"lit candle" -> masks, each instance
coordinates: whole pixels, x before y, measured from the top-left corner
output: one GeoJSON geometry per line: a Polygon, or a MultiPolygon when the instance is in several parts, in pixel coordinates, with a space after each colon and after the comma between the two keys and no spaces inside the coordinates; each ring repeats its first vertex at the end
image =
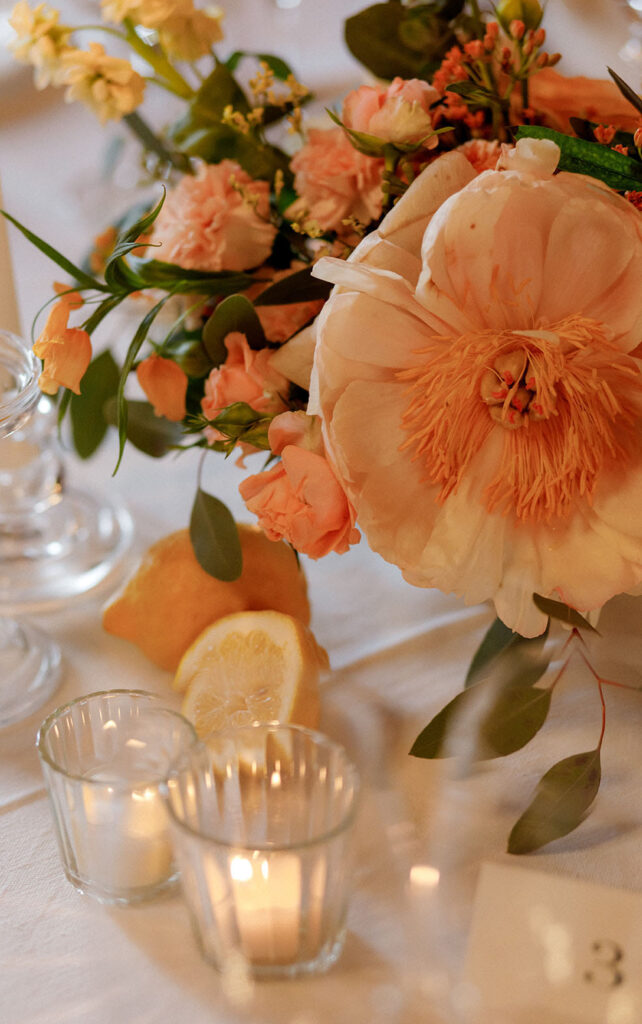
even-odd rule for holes
{"type": "MultiPolygon", "coordinates": [[[[14,333],[20,336],[21,330],[15,291],[6,220],[0,214],[0,328],[14,333]]],[[[0,209],[3,205],[1,187],[0,185],[0,209]]]]}
{"type": "Polygon", "coordinates": [[[250,857],[238,855],[231,857],[229,867],[238,932],[243,953],[252,964],[293,963],[299,956],[301,916],[301,859],[294,854],[280,852],[269,855],[254,852],[250,857]]]}
{"type": "Polygon", "coordinates": [[[77,875],[88,879],[107,892],[117,892],[154,887],[163,883],[172,874],[172,847],[168,836],[166,811],[157,786],[144,784],[125,789],[117,784],[118,776],[103,772],[93,772],[88,778],[105,785],[88,784],[83,790],[83,815],[74,815],[73,824],[77,875]]]}

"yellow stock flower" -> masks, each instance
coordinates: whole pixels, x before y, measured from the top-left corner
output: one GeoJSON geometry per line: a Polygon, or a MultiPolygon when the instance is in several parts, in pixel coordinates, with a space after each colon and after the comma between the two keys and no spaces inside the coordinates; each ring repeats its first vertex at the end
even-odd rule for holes
{"type": "Polygon", "coordinates": [[[102,44],[90,43],[88,51],[74,49],[65,54],[63,60],[65,69],[64,80],[68,87],[65,99],[69,102],[79,100],[87,105],[103,123],[109,119],[117,120],[136,109],[142,101],[145,87],[144,79],[135,71],[127,60],[107,55],[102,44]]]}
{"type": "Polygon", "coordinates": [[[207,54],[214,43],[221,41],[223,37],[221,23],[223,15],[220,9],[199,10],[191,6],[181,5],[181,9],[169,18],[158,30],[161,45],[169,55],[181,60],[194,61],[207,54]]]}
{"type": "Polygon", "coordinates": [[[9,22],[18,37],[8,44],[15,57],[19,60],[33,65],[36,88],[42,89],[51,84],[60,84],[62,73],[61,57],[69,50],[68,40],[73,29],[58,24],[59,12],[44,3],[39,4],[33,11],[25,0],[19,0],[12,12],[9,22]]]}
{"type": "Polygon", "coordinates": [[[221,26],[223,12],[220,7],[195,8],[192,0],[102,0],[101,7],[104,19],[120,25],[126,17],[138,25],[157,31],[161,46],[171,57],[192,62],[208,53],[212,45],[224,38],[221,26]]]}

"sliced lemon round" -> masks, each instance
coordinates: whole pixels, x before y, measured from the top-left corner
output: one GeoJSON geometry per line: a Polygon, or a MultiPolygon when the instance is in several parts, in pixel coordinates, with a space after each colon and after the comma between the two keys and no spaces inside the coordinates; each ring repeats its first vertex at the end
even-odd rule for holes
{"type": "Polygon", "coordinates": [[[321,670],[328,668],[327,654],[316,642],[311,631],[296,618],[275,610],[241,612],[225,616],[206,628],[183,656],[174,681],[174,689],[185,693],[181,712],[194,723],[198,735],[202,737],[219,729],[256,722],[288,722],[314,728],[318,726],[320,710],[319,679],[321,670]]]}

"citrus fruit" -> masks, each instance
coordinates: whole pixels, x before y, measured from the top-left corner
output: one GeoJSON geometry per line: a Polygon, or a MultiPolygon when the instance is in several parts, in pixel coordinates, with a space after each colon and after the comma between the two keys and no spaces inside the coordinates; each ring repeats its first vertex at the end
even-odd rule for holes
{"type": "Polygon", "coordinates": [[[193,722],[200,737],[219,729],[256,722],[288,722],[314,728],[318,725],[320,707],[318,682],[321,668],[328,668],[327,654],[316,642],[311,632],[300,620],[276,611],[263,610],[237,613],[226,616],[209,626],[192,645],[181,660],[174,682],[175,689],[185,692],[181,712],[193,722]]]}
{"type": "Polygon", "coordinates": [[[305,577],[292,550],[284,542],[271,542],[258,527],[238,523],[244,570],[238,580],[231,582],[217,580],[202,569],[193,552],[188,530],[180,530],[163,538],[149,548],[137,569],[122,591],[103,611],[103,625],[106,631],[136,644],[151,661],[167,671],[175,671],[182,656],[190,645],[208,625],[225,615],[244,610],[273,609],[296,617],[307,624],[310,618],[305,577]]]}

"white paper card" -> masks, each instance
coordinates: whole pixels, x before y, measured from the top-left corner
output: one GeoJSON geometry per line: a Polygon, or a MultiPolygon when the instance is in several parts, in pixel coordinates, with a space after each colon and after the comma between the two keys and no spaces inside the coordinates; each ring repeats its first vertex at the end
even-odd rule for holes
{"type": "Polygon", "coordinates": [[[642,894],[626,891],[523,868],[488,863],[483,865],[477,891],[468,951],[467,976],[479,991],[484,1009],[511,1011],[510,1020],[521,1021],[561,1019],[570,1024],[638,1024],[642,1021],[642,894]]]}

